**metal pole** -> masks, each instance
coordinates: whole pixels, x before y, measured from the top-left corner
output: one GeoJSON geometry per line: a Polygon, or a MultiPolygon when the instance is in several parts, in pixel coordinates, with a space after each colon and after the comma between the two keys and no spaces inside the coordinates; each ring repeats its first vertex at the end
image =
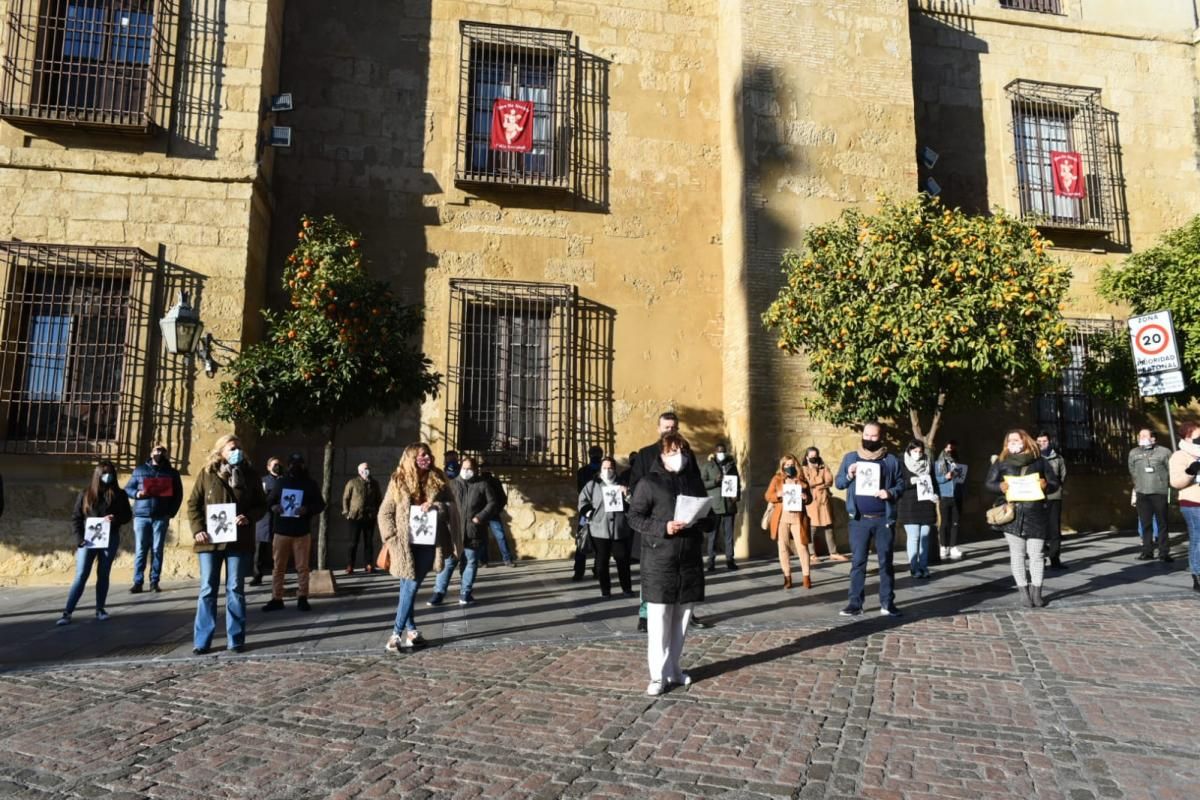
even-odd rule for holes
{"type": "Polygon", "coordinates": [[[1163,401],[1169,433],[1171,444],[1172,452],[1178,449],[1178,444],[1176,438],[1176,432],[1172,416],[1169,396],[1163,395],[1163,401]]]}

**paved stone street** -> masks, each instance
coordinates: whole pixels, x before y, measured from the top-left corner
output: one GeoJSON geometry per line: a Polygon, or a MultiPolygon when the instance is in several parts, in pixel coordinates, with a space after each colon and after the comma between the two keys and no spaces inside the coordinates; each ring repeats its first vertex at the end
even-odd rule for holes
{"type": "Polygon", "coordinates": [[[712,576],[703,613],[717,625],[690,635],[684,661],[696,683],[656,699],[645,697],[644,640],[633,631],[635,600],[600,600],[593,585],[570,583],[564,562],[483,571],[476,608],[418,608],[417,623],[439,645],[409,656],[387,656],[382,649],[394,603],[393,580],[354,575],[336,600],[321,600],[309,617],[289,609],[264,617],[262,591],[253,594],[246,655],[189,656],[194,586],[173,586],[161,595],[132,597],[115,584],[107,623],[90,620],[91,588],[68,627],[53,627],[65,588],[1,590],[0,795],[5,798],[143,797],[318,798],[398,797],[745,798],[1193,798],[1200,783],[1200,705],[1190,701],[1200,687],[1200,597],[1190,590],[1182,546],[1173,565],[1133,561],[1135,539],[1115,534],[1068,538],[1070,571],[1048,578],[1049,608],[1016,609],[1002,548],[995,542],[972,546],[969,559],[938,567],[933,580],[915,587],[898,564],[901,619],[840,620],[847,565],[820,565],[813,591],[780,591],[777,564],[763,560],[712,576]]]}

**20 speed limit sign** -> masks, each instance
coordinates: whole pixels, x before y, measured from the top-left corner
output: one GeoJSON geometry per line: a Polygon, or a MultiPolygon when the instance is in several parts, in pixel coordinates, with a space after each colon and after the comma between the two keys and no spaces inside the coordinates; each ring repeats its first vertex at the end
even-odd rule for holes
{"type": "Polygon", "coordinates": [[[1130,318],[1128,322],[1136,371],[1139,376],[1180,370],[1181,365],[1174,328],[1169,311],[1161,311],[1156,313],[1130,318]]]}

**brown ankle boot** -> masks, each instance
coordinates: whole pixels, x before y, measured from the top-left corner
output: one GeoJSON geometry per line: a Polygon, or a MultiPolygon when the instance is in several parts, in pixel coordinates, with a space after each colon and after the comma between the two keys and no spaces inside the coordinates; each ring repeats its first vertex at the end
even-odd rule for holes
{"type": "Polygon", "coordinates": [[[802,580],[803,588],[807,590],[812,588],[812,584],[811,579],[809,575],[805,574],[802,580]]]}
{"type": "Polygon", "coordinates": [[[792,587],[792,580],[790,575],[784,575],[784,583],[783,588],[786,590],[790,590],[792,587]]]}

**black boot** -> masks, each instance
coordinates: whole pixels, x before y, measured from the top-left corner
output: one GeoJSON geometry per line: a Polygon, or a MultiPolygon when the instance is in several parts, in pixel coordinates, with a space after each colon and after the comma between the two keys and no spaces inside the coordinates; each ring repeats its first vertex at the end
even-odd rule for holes
{"type": "Polygon", "coordinates": [[[1199,592],[1200,592],[1200,575],[1194,575],[1192,576],[1193,580],[1193,590],[1199,592]]]}
{"type": "Polygon", "coordinates": [[[1032,608],[1033,606],[1029,585],[1017,587],[1023,607],[1032,608]]]}
{"type": "Polygon", "coordinates": [[[1032,585],[1030,589],[1031,598],[1031,607],[1041,608],[1045,606],[1045,603],[1042,597],[1042,587],[1039,585],[1032,585]]]}
{"type": "Polygon", "coordinates": [[[1068,568],[1062,563],[1060,557],[1055,556],[1050,558],[1049,565],[1050,569],[1060,570],[1064,570],[1068,568]]]}

